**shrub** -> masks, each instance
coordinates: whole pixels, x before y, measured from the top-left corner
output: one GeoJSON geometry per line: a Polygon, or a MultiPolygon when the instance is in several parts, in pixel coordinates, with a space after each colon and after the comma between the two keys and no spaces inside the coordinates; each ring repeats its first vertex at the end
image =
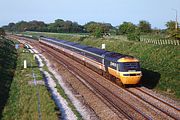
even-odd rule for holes
{"type": "Polygon", "coordinates": [[[0,28],[0,36],[4,37],[5,36],[5,32],[4,29],[0,28]]]}
{"type": "Polygon", "coordinates": [[[128,40],[139,41],[140,41],[140,33],[137,31],[129,33],[127,35],[128,40]]]}
{"type": "Polygon", "coordinates": [[[93,35],[97,38],[99,38],[103,36],[103,33],[101,28],[96,28],[94,32],[93,31],[93,35]]]}

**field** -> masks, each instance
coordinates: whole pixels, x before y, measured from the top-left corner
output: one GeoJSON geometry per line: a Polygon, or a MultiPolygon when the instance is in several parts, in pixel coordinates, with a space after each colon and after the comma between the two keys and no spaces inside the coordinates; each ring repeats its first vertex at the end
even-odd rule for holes
{"type": "Polygon", "coordinates": [[[177,99],[179,99],[180,97],[180,80],[179,82],[180,74],[178,74],[178,73],[180,66],[180,55],[178,54],[179,46],[171,45],[162,45],[148,44],[141,42],[137,42],[129,41],[120,37],[120,39],[108,38],[99,38],[99,39],[91,37],[79,35],[70,35],[54,33],[29,33],[27,34],[38,35],[44,35],[61,39],[78,42],[82,44],[88,45],[96,47],[101,48],[101,44],[104,43],[106,44],[106,50],[114,51],[125,54],[131,55],[136,57],[140,59],[143,73],[142,84],[147,87],[155,90],[177,99]]]}
{"type": "MultiPolygon", "coordinates": [[[[37,80],[43,80],[43,78],[37,65],[37,64],[33,58],[32,54],[28,52],[23,52],[24,49],[18,49],[17,52],[16,52],[12,54],[17,55],[17,61],[12,58],[8,58],[8,63],[12,62],[17,62],[16,67],[14,67],[15,73],[14,71],[14,76],[9,81],[9,85],[8,89],[7,89],[0,90],[1,92],[1,98],[2,96],[6,96],[7,100],[0,114],[2,114],[1,115],[0,119],[9,120],[13,120],[17,119],[20,120],[33,119],[37,119],[39,118],[38,109],[38,104],[37,89],[39,89],[40,107],[41,115],[42,119],[47,119],[51,120],[54,119],[58,119],[59,111],[56,106],[53,100],[52,99],[50,94],[45,85],[37,85],[37,87],[33,84],[29,84],[29,82],[33,80],[32,74],[32,70],[33,68],[37,80]],[[28,68],[24,69],[23,68],[23,62],[26,58],[28,64],[28,68]],[[5,91],[8,90],[6,93],[2,93],[2,91],[5,91]]],[[[8,49],[16,51],[13,48],[13,45],[8,49]]],[[[10,43],[14,44],[12,42],[10,42],[10,43]]],[[[2,87],[0,87],[0,89],[2,89],[2,87]]],[[[15,63],[12,65],[14,66],[15,63]]],[[[7,86],[8,85],[5,85],[3,86],[7,86]]],[[[1,82],[2,84],[2,79],[1,82]]]]}

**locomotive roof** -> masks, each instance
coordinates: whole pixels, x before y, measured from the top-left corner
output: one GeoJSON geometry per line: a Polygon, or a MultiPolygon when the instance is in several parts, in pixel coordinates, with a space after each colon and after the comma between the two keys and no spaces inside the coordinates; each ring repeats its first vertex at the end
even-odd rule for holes
{"type": "Polygon", "coordinates": [[[120,58],[127,57],[135,58],[133,56],[127,55],[122,54],[113,52],[108,52],[104,54],[106,59],[117,62],[120,58]]]}

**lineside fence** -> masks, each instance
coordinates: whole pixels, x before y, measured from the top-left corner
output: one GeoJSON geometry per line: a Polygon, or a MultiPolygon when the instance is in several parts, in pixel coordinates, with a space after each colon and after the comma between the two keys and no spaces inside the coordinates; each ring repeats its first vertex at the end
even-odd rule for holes
{"type": "Polygon", "coordinates": [[[154,44],[163,45],[180,45],[180,40],[166,39],[158,39],[152,38],[140,37],[140,41],[142,42],[154,44]]]}

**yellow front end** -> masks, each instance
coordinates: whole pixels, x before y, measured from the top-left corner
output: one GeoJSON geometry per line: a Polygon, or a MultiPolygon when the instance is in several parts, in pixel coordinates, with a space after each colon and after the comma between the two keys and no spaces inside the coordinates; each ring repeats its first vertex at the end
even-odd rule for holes
{"type": "Polygon", "coordinates": [[[142,75],[141,71],[137,72],[122,72],[118,73],[121,75],[119,76],[122,83],[125,84],[138,84],[139,83],[142,76],[142,75]]]}
{"type": "MultiPolygon", "coordinates": [[[[130,71],[124,72],[120,71],[119,74],[119,76],[118,76],[123,84],[138,84],[139,83],[142,76],[142,72],[140,71],[132,70],[128,70],[130,71]]],[[[135,58],[131,58],[127,57],[128,58],[124,57],[126,58],[122,58],[117,61],[123,63],[134,62],[139,62],[139,60],[135,58]]]]}

